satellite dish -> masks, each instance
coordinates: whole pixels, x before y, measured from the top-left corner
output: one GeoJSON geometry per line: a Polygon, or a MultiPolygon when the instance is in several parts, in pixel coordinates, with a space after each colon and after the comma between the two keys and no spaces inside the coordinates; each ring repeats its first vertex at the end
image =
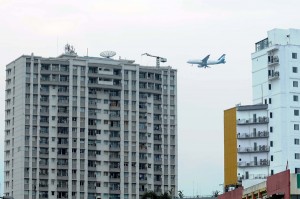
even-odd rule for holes
{"type": "Polygon", "coordinates": [[[106,58],[110,58],[116,55],[116,52],[112,51],[104,51],[100,53],[100,56],[106,58]]]}

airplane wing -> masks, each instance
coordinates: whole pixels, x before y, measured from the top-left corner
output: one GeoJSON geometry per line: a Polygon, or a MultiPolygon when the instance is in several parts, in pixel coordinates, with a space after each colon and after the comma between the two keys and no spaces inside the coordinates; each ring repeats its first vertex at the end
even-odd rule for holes
{"type": "Polygon", "coordinates": [[[207,62],[210,56],[211,55],[207,55],[203,60],[202,58],[202,63],[204,66],[207,65],[207,62]]]}

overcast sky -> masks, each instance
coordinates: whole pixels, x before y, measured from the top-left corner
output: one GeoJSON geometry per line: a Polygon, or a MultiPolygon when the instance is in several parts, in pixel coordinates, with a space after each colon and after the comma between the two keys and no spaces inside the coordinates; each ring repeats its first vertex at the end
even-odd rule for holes
{"type": "MultiPolygon", "coordinates": [[[[0,129],[1,151],[3,151],[4,135],[5,65],[24,54],[33,54],[45,57],[54,57],[63,52],[64,45],[68,42],[74,46],[79,55],[86,55],[88,47],[90,56],[99,56],[100,51],[109,50],[117,51],[117,56],[129,59],[134,59],[137,63],[150,66],[155,64],[155,60],[148,57],[140,57],[144,52],[168,58],[167,64],[178,70],[178,102],[179,188],[186,195],[210,195],[213,190],[222,189],[219,185],[223,183],[223,110],[234,106],[238,103],[247,104],[251,103],[252,94],[251,89],[251,54],[254,50],[254,43],[267,37],[267,31],[274,28],[300,28],[300,0],[253,0],[249,1],[233,0],[131,0],[98,0],[76,1],[72,0],[60,1],[32,1],[0,0],[0,64],[2,68],[0,75],[0,129]],[[187,59],[195,58],[200,59],[209,54],[216,59],[225,52],[227,61],[226,65],[216,65],[209,69],[200,69],[195,66],[191,66],[186,63],[187,59]]],[[[0,154],[0,181],[3,186],[3,152],[0,154]]],[[[1,187],[0,194],[4,191],[1,187]]]]}

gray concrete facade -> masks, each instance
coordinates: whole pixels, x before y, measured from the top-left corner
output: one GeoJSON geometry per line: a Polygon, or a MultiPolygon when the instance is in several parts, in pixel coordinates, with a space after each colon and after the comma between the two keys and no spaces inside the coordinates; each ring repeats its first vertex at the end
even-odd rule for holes
{"type": "Polygon", "coordinates": [[[70,54],[64,54],[55,58],[46,58],[35,56],[22,56],[10,63],[6,67],[5,136],[5,171],[4,194],[20,199],[55,198],[81,199],[85,198],[92,199],[97,198],[106,199],[138,199],[144,192],[152,190],[158,193],[173,190],[173,195],[177,194],[178,175],[177,138],[177,71],[169,67],[146,67],[136,64],[131,60],[117,60],[92,57],[81,57],[70,54]]]}

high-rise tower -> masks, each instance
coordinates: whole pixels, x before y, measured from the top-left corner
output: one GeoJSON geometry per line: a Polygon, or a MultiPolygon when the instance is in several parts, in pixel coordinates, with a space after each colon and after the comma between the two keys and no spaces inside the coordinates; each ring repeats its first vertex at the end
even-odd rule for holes
{"type": "Polygon", "coordinates": [[[300,105],[299,101],[300,89],[300,30],[294,29],[274,29],[268,32],[268,37],[260,41],[255,44],[255,51],[252,55],[252,79],[253,105],[245,106],[241,106],[225,111],[224,119],[225,123],[224,131],[225,137],[225,186],[231,186],[237,184],[238,180],[243,181],[243,185],[249,186],[265,179],[268,175],[272,175],[288,169],[293,173],[300,173],[300,127],[300,105]],[[226,159],[229,155],[226,151],[232,152],[234,146],[236,150],[236,165],[232,159],[226,159]],[[230,177],[228,171],[232,172],[232,170],[236,170],[236,174],[239,178],[230,177]],[[227,139],[226,137],[232,138],[235,137],[237,141],[233,142],[227,139]],[[235,145],[227,144],[232,143],[235,145]]]}
{"type": "Polygon", "coordinates": [[[47,58],[36,56],[22,56],[13,61],[6,66],[5,148],[5,175],[4,194],[20,199],[53,198],[85,198],[138,199],[144,192],[152,190],[158,193],[169,191],[177,193],[177,76],[177,71],[169,67],[146,67],[136,64],[131,60],[116,60],[107,58],[87,57],[81,57],[69,49],[65,54],[55,58],[47,58]]]}
{"type": "Polygon", "coordinates": [[[257,50],[252,55],[252,70],[253,104],[262,103],[268,104],[269,124],[269,130],[270,132],[269,141],[272,146],[270,148],[270,175],[284,170],[288,167],[291,171],[296,173],[300,172],[300,136],[299,132],[300,118],[300,105],[299,101],[300,89],[300,34],[300,30],[292,29],[282,30],[284,29],[275,29],[268,32],[267,38],[255,44],[257,50]]]}

